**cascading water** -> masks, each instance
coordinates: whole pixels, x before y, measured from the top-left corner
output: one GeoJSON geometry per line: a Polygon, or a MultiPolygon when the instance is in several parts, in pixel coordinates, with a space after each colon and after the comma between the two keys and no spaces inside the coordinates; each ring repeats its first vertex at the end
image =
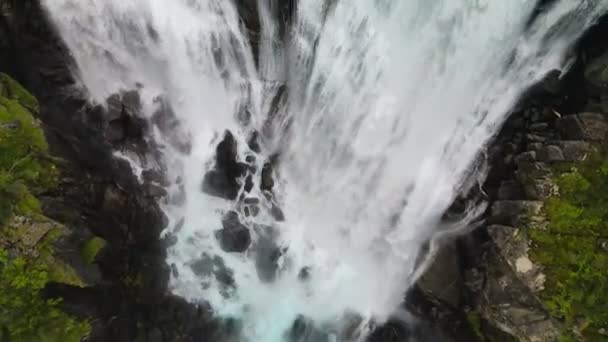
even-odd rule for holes
{"type": "MultiPolygon", "coordinates": [[[[279,1],[258,1],[260,27],[256,40],[257,61],[234,2],[225,0],[43,0],[78,65],[80,77],[92,100],[102,103],[113,92],[139,88],[145,114],[152,116],[160,106],[170,105],[178,121],[171,132],[155,131],[171,179],[175,181],[164,207],[171,221],[167,233],[178,237],[166,260],[175,269],[170,283],[173,292],[192,301],[207,301],[218,317],[235,317],[243,321],[239,340],[271,342],[286,340],[286,333],[299,317],[305,317],[336,340],[364,339],[365,323],[349,337],[338,336],[345,314],[382,322],[393,313],[425,264],[429,241],[468,226],[479,211],[473,208],[457,222],[443,222],[442,216],[472,176],[484,176],[475,163],[523,91],[551,70],[565,66],[567,49],[583,31],[608,9],[608,0],[555,0],[538,13],[538,1],[445,0],[361,1],[300,0],[284,35],[277,17],[279,1]],[[206,174],[221,163],[215,156],[217,143],[234,146],[223,134],[228,129],[234,137],[239,161],[250,165],[237,164],[238,194],[218,197],[200,190],[206,174]],[[246,252],[226,252],[216,234],[227,220],[250,232],[252,243],[246,252]],[[248,142],[257,131],[260,152],[248,142]],[[235,202],[221,197],[240,197],[235,202]]],[[[133,160],[141,168],[160,167],[133,160]]]]}

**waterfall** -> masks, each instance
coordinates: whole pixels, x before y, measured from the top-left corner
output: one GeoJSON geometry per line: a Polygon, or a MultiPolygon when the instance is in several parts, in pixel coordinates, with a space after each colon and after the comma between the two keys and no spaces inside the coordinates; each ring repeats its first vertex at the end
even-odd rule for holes
{"type": "MultiPolygon", "coordinates": [[[[438,238],[469,229],[484,206],[471,207],[458,219],[447,221],[442,218],[457,196],[485,175],[479,162],[487,145],[524,91],[552,70],[567,67],[569,49],[575,41],[608,7],[608,0],[558,0],[547,2],[539,12],[539,1],[447,0],[298,0],[288,24],[281,20],[281,0],[258,0],[259,29],[253,35],[240,18],[237,4],[227,0],[42,0],[76,62],[78,78],[94,102],[102,103],[116,91],[139,89],[144,114],[150,119],[164,107],[177,119],[170,131],[154,130],[149,138],[157,141],[171,185],[163,206],[171,222],[165,231],[178,239],[169,249],[167,263],[173,267],[170,289],[192,302],[208,303],[219,318],[238,318],[242,325],[238,341],[283,342],[295,323],[306,321],[325,334],[327,341],[361,340],[369,327],[392,316],[426,264],[438,238]],[[219,143],[236,153],[235,194],[222,195],[201,189],[206,177],[223,163],[215,154],[219,143]],[[228,251],[222,243],[221,228],[246,239],[247,251],[228,251]],[[357,332],[343,332],[355,319],[357,332]]],[[[117,151],[142,169],[161,167],[117,151]]]]}

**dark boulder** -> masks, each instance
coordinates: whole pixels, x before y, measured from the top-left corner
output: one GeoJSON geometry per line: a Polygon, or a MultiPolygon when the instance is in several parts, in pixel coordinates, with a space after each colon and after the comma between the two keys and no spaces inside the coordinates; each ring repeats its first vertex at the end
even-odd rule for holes
{"type": "Polygon", "coordinates": [[[237,149],[237,143],[234,137],[230,131],[226,131],[223,139],[218,145],[216,149],[215,165],[213,169],[207,172],[204,178],[202,188],[203,192],[213,196],[224,198],[230,200],[236,200],[241,186],[237,179],[245,175],[248,168],[248,164],[238,162],[237,149]]]}
{"type": "Polygon", "coordinates": [[[192,148],[189,140],[189,136],[185,133],[180,122],[177,117],[173,109],[164,96],[159,96],[154,99],[154,101],[158,107],[151,118],[151,123],[156,126],[173,148],[184,154],[189,154],[192,148]]]}
{"type": "Polygon", "coordinates": [[[249,229],[241,223],[237,212],[231,211],[224,216],[222,223],[223,229],[216,231],[216,237],[219,241],[221,248],[227,252],[243,252],[248,249],[252,241],[249,229]]]}
{"type": "Polygon", "coordinates": [[[273,167],[271,163],[265,163],[262,170],[261,177],[261,182],[260,186],[261,190],[266,191],[271,191],[273,188],[275,184],[274,180],[272,176],[273,171],[273,167]]]}
{"type": "Polygon", "coordinates": [[[587,84],[588,88],[591,93],[600,93],[608,91],[608,53],[605,54],[591,61],[587,66],[584,72],[585,80],[587,84]]]}
{"type": "Polygon", "coordinates": [[[492,223],[516,226],[526,225],[530,217],[538,216],[543,208],[543,202],[539,201],[533,201],[523,200],[519,201],[507,200],[502,200],[500,201],[495,201],[491,207],[491,218],[490,220],[492,223]]]}
{"type": "Polygon", "coordinates": [[[603,115],[595,113],[581,113],[581,114],[565,116],[557,120],[556,125],[558,131],[562,139],[567,140],[579,140],[598,141],[603,140],[608,132],[608,123],[606,119],[603,115]]]}
{"type": "Polygon", "coordinates": [[[565,160],[564,154],[562,150],[559,146],[553,145],[548,145],[541,148],[537,154],[538,156],[538,160],[542,162],[550,163],[557,162],[561,162],[565,160]]]}

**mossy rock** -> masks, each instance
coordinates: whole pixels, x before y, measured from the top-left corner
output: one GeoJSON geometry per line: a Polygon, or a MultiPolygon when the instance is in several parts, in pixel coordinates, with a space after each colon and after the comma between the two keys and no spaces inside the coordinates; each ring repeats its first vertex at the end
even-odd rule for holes
{"type": "Polygon", "coordinates": [[[48,154],[48,146],[41,128],[34,116],[40,109],[35,98],[9,76],[0,73],[0,341],[27,342],[78,342],[90,332],[89,322],[75,320],[59,309],[60,300],[45,300],[40,293],[49,281],[59,282],[77,286],[85,286],[74,269],[55,256],[54,242],[68,231],[65,227],[45,217],[42,213],[40,204],[36,196],[50,189],[55,185],[57,173],[53,160],[48,154]]]}
{"type": "Polygon", "coordinates": [[[32,342],[36,341],[57,342],[79,342],[85,336],[89,334],[91,328],[88,322],[75,320],[59,310],[59,300],[46,300],[39,293],[51,279],[49,265],[37,259],[30,259],[26,257],[16,256],[11,257],[8,251],[0,248],[0,337],[2,341],[15,341],[32,342]]]}
{"type": "Polygon", "coordinates": [[[24,215],[31,215],[41,210],[35,195],[46,191],[56,183],[57,171],[48,154],[48,146],[43,132],[33,114],[39,110],[38,104],[35,98],[8,76],[0,73],[0,226],[5,224],[13,213],[24,215]]]}
{"type": "Polygon", "coordinates": [[[532,243],[530,254],[532,260],[543,266],[546,277],[545,288],[540,295],[551,315],[563,322],[566,327],[563,336],[564,341],[584,340],[589,341],[607,341],[608,337],[602,333],[608,330],[608,307],[605,302],[608,297],[608,251],[600,244],[608,235],[608,159],[605,154],[597,153],[567,172],[560,174],[553,179],[559,188],[559,194],[547,199],[545,207],[545,213],[549,224],[543,229],[531,229],[529,233],[532,243]]]}
{"type": "Polygon", "coordinates": [[[87,263],[91,264],[95,262],[98,254],[107,244],[105,240],[99,237],[94,237],[86,242],[82,249],[81,253],[83,258],[87,263]]]}
{"type": "Polygon", "coordinates": [[[0,73],[0,96],[10,99],[16,100],[26,108],[30,111],[34,113],[39,113],[39,104],[36,98],[17,82],[9,76],[3,73],[0,73]]]}

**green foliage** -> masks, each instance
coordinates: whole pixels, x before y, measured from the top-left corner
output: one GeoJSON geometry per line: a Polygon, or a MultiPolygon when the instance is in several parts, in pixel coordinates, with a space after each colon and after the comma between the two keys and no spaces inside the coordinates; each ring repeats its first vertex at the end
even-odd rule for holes
{"type": "Polygon", "coordinates": [[[547,280],[541,296],[551,314],[565,323],[567,330],[562,337],[561,341],[571,341],[578,340],[573,333],[581,334],[589,341],[601,341],[603,337],[598,334],[599,329],[608,327],[608,308],[605,303],[608,296],[608,251],[601,249],[601,241],[608,236],[608,163],[598,156],[594,156],[577,168],[573,168],[555,179],[561,193],[549,199],[546,204],[545,209],[549,224],[546,229],[530,229],[530,236],[534,244],[531,253],[532,259],[544,266],[547,280]]]}
{"type": "Polygon", "coordinates": [[[34,195],[45,191],[55,183],[57,173],[48,154],[48,147],[43,133],[32,114],[38,111],[38,104],[35,98],[8,76],[0,73],[0,226],[6,223],[13,213],[22,214],[31,214],[39,211],[39,205],[34,195]]]}
{"type": "Polygon", "coordinates": [[[481,324],[481,317],[479,313],[474,311],[470,311],[472,312],[467,313],[467,319],[471,328],[477,337],[480,341],[484,341],[486,340],[482,331],[481,324]]]}
{"type": "Polygon", "coordinates": [[[58,300],[47,300],[42,297],[40,292],[50,280],[74,284],[80,281],[71,268],[53,257],[53,243],[58,236],[58,232],[42,215],[40,205],[35,196],[47,190],[54,185],[57,173],[48,154],[48,147],[43,133],[32,114],[38,112],[39,108],[36,99],[7,75],[0,73],[0,341],[21,342],[77,342],[90,331],[89,323],[76,321],[60,310],[58,300]],[[16,221],[17,215],[27,219],[16,221]]]}
{"type": "Polygon", "coordinates": [[[39,105],[37,99],[18,83],[9,76],[3,73],[0,73],[0,96],[7,98],[16,100],[29,110],[35,113],[39,113],[39,105]]]}
{"type": "Polygon", "coordinates": [[[89,263],[94,263],[96,258],[98,254],[107,244],[105,240],[99,237],[95,237],[86,242],[82,250],[82,255],[84,260],[89,263]]]}
{"type": "Polygon", "coordinates": [[[5,340],[20,342],[77,342],[91,330],[87,322],[77,322],[58,309],[59,300],[46,300],[40,296],[40,292],[49,280],[49,270],[46,263],[35,260],[29,260],[23,257],[10,257],[6,250],[0,248],[0,327],[4,328],[0,336],[5,340]],[[6,333],[9,336],[1,336],[6,333]]]}

